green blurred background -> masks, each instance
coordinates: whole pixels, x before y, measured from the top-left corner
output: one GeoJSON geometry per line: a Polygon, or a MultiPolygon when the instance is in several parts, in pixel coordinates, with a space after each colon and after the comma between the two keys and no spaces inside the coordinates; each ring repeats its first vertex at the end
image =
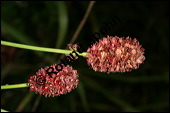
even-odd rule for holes
{"type": "MultiPolygon", "coordinates": [[[[146,59],[143,64],[141,64],[139,68],[126,73],[115,73],[107,74],[93,71],[87,64],[85,58],[81,57],[70,64],[74,67],[73,68],[78,70],[79,74],[79,82],[78,87],[69,93],[56,97],[45,98],[33,92],[29,92],[29,88],[12,89],[6,90],[1,90],[1,108],[10,111],[31,111],[48,112],[81,111],[101,111],[105,112],[110,111],[118,112],[129,111],[145,111],[149,112],[160,111],[169,111],[169,31],[169,1],[142,2],[136,1],[121,2],[117,1],[112,2],[110,1],[96,1],[82,30],[74,43],[79,43],[86,47],[90,37],[94,32],[98,32],[103,25],[113,17],[117,17],[121,20],[106,34],[113,36],[125,37],[129,36],[133,38],[137,38],[145,49],[145,55],[146,59]]],[[[66,49],[67,45],[70,41],[85,13],[89,3],[89,1],[78,1],[40,2],[23,2],[19,1],[13,2],[7,2],[3,1],[1,4],[1,40],[44,47],[66,49]]],[[[30,75],[34,74],[39,69],[59,62],[61,54],[34,51],[10,47],[1,45],[1,85],[26,83],[30,75]]]]}

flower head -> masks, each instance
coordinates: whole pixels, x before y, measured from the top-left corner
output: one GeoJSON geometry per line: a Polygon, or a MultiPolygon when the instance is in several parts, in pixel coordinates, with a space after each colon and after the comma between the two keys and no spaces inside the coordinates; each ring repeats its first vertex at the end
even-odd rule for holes
{"type": "Polygon", "coordinates": [[[61,94],[65,94],[73,89],[77,87],[78,83],[78,75],[77,70],[74,70],[68,65],[64,67],[63,68],[61,71],[57,71],[56,68],[56,64],[53,65],[49,67],[45,67],[43,70],[42,68],[38,70],[38,72],[34,75],[30,76],[29,80],[27,81],[29,82],[28,84],[30,87],[30,91],[34,91],[36,93],[50,97],[51,96],[59,96],[61,94]]]}
{"type": "Polygon", "coordinates": [[[144,50],[137,40],[138,39],[133,39],[133,40],[129,37],[123,38],[125,37],[120,38],[116,36],[115,37],[109,36],[107,38],[105,37],[92,45],[91,48],[88,48],[86,58],[87,56],[87,62],[95,71],[106,72],[108,73],[113,72],[127,72],[132,70],[133,69],[137,69],[141,63],[145,60],[144,54],[144,50]]]}

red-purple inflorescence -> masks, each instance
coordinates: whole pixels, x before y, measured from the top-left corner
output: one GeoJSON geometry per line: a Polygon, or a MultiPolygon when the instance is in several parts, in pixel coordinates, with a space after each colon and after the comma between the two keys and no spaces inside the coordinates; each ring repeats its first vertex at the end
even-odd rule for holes
{"type": "Polygon", "coordinates": [[[34,75],[30,76],[29,81],[28,79],[28,84],[30,87],[30,91],[34,91],[36,93],[40,93],[38,94],[43,95],[47,97],[53,96],[51,97],[58,96],[61,94],[65,94],[70,91],[77,87],[79,79],[78,81],[78,75],[77,70],[73,70],[73,68],[72,67],[68,65],[63,67],[64,68],[60,71],[57,71],[56,68],[56,64],[53,65],[49,67],[51,68],[47,67],[39,69],[37,73],[34,75]],[[49,74],[50,71],[50,76],[49,74]]]}
{"type": "Polygon", "coordinates": [[[132,70],[133,69],[137,69],[141,63],[145,60],[144,51],[144,50],[136,38],[132,39],[129,37],[123,38],[125,37],[120,38],[116,36],[115,37],[109,36],[107,36],[95,43],[89,48],[88,47],[86,58],[87,58],[87,62],[93,69],[93,70],[97,71],[110,73],[111,72],[127,72],[132,70]]]}

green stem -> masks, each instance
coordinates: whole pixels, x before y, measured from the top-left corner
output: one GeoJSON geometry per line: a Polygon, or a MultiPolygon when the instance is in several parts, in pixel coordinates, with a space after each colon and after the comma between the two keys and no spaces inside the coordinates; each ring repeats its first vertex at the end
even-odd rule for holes
{"type": "Polygon", "coordinates": [[[26,84],[28,83],[23,83],[21,84],[8,85],[5,85],[1,86],[1,90],[4,89],[8,89],[19,88],[30,87],[26,84]]]}
{"type": "MultiPolygon", "coordinates": [[[[27,45],[23,44],[13,43],[14,42],[2,41],[1,39],[1,44],[3,45],[15,47],[25,49],[33,50],[40,51],[51,52],[65,54],[69,54],[73,51],[67,50],[58,49],[50,48],[40,47],[27,45]]],[[[81,56],[86,56],[87,53],[85,52],[80,54],[81,53],[77,53],[81,56]]]]}
{"type": "Polygon", "coordinates": [[[1,108],[1,112],[9,112],[9,111],[2,109],[1,108]]]}

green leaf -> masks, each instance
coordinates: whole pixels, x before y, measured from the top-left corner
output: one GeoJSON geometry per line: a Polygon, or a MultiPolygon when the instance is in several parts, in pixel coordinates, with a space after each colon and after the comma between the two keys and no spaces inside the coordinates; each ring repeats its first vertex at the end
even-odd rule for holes
{"type": "Polygon", "coordinates": [[[20,32],[15,28],[10,25],[2,20],[1,21],[1,29],[2,29],[6,32],[10,34],[12,37],[13,35],[13,38],[22,43],[28,44],[37,45],[36,43],[29,39],[32,39],[28,37],[27,36],[20,32]]]}
{"type": "Polygon", "coordinates": [[[116,104],[122,107],[123,108],[128,110],[129,111],[133,112],[137,112],[138,110],[134,108],[128,103],[124,101],[120,98],[112,94],[108,93],[108,91],[103,87],[95,81],[91,79],[86,76],[87,77],[83,76],[82,75],[82,79],[81,79],[85,85],[94,90],[102,94],[103,95],[109,100],[115,104],[116,104]]]}
{"type": "Polygon", "coordinates": [[[57,12],[58,10],[58,16],[59,20],[58,18],[59,27],[58,34],[56,42],[56,48],[60,48],[62,45],[65,39],[66,33],[67,33],[68,23],[68,16],[66,6],[64,2],[65,1],[58,1],[60,2],[56,2],[57,10],[58,8],[57,12]]]}
{"type": "Polygon", "coordinates": [[[86,112],[89,112],[89,107],[87,101],[85,90],[82,82],[79,82],[78,91],[80,95],[80,97],[82,101],[82,103],[86,112]]]}
{"type": "Polygon", "coordinates": [[[27,106],[29,102],[30,102],[34,95],[34,93],[28,93],[20,103],[18,106],[18,107],[16,111],[17,112],[21,112],[24,108],[25,106],[26,108],[26,104],[27,106]]]}

